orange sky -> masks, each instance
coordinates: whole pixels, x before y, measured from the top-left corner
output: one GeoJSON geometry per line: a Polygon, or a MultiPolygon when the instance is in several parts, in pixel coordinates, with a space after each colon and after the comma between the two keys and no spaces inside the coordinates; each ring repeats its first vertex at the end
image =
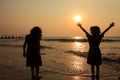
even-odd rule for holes
{"type": "Polygon", "coordinates": [[[82,17],[82,24],[87,31],[89,31],[90,26],[95,25],[96,25],[100,26],[101,30],[102,31],[109,26],[109,25],[113,20],[116,24],[114,28],[109,31],[106,35],[107,36],[119,36],[120,34],[120,0],[0,0],[0,35],[17,35],[28,34],[30,29],[34,26],[38,25],[41,26],[41,27],[43,31],[43,36],[85,36],[83,32],[77,27],[75,22],[73,18],[76,14],[80,14],[82,17]]]}

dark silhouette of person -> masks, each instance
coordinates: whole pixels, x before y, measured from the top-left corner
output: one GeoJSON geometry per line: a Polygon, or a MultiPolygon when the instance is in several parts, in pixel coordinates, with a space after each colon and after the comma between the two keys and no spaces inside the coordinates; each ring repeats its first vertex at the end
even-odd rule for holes
{"type": "Polygon", "coordinates": [[[26,66],[30,66],[31,67],[32,79],[33,80],[38,80],[43,76],[39,76],[39,66],[42,66],[42,62],[40,52],[40,42],[42,35],[42,31],[40,27],[39,26],[35,26],[34,28],[33,26],[33,30],[32,28],[30,34],[26,35],[25,40],[23,47],[23,57],[26,57],[26,66]]]}
{"type": "Polygon", "coordinates": [[[91,77],[94,77],[94,73],[95,69],[94,69],[96,65],[96,77],[99,77],[99,68],[101,67],[99,67],[102,63],[101,52],[99,46],[101,41],[104,36],[105,33],[113,26],[114,26],[114,22],[112,22],[107,29],[105,29],[101,34],[100,32],[100,28],[97,26],[93,26],[90,28],[91,34],[90,34],[84,29],[80,23],[78,23],[78,25],[85,33],[88,39],[89,47],[88,55],[87,59],[87,63],[91,65],[91,69],[92,75],[91,77]]]}

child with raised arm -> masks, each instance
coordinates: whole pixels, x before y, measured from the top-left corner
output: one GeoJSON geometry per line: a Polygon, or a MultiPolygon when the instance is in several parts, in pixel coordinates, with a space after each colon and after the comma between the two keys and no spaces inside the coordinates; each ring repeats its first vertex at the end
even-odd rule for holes
{"type": "Polygon", "coordinates": [[[26,66],[30,66],[32,75],[32,80],[40,80],[38,79],[42,76],[39,76],[39,66],[42,66],[42,62],[40,52],[40,42],[42,35],[42,31],[39,26],[36,26],[32,28],[30,32],[30,34],[26,35],[25,40],[23,47],[23,57],[26,57],[26,66]]]}
{"type": "Polygon", "coordinates": [[[99,77],[99,67],[102,63],[101,52],[99,46],[101,41],[104,36],[104,35],[110,28],[114,26],[114,25],[113,21],[108,28],[104,31],[101,33],[100,32],[100,28],[97,26],[93,26],[90,28],[91,34],[90,34],[84,29],[80,23],[77,25],[85,32],[88,39],[89,45],[89,50],[87,59],[87,63],[91,65],[92,78],[93,76],[94,78],[94,69],[95,71],[94,67],[96,66],[96,77],[99,77]]]}

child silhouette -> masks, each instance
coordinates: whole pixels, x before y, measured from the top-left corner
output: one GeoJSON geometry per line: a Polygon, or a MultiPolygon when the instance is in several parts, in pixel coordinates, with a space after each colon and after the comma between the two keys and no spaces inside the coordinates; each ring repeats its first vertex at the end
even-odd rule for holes
{"type": "Polygon", "coordinates": [[[105,29],[101,34],[100,32],[100,28],[97,26],[93,26],[90,28],[91,34],[90,34],[84,29],[80,23],[78,25],[85,33],[88,39],[89,47],[88,55],[87,59],[87,63],[91,65],[92,78],[93,76],[94,78],[94,68],[96,65],[96,77],[99,77],[99,66],[102,64],[101,53],[99,46],[101,41],[104,36],[105,33],[113,26],[114,26],[114,22],[113,21],[107,29],[105,29]]]}
{"type": "Polygon", "coordinates": [[[40,42],[42,35],[42,30],[38,27],[40,26],[35,26],[34,28],[33,26],[33,30],[32,28],[30,34],[26,35],[25,40],[23,47],[23,57],[26,57],[26,66],[30,66],[31,67],[32,79],[33,80],[38,80],[40,78],[39,75],[39,66],[42,66],[42,62],[40,52],[40,42]],[[26,48],[27,46],[27,50],[26,48]]]}

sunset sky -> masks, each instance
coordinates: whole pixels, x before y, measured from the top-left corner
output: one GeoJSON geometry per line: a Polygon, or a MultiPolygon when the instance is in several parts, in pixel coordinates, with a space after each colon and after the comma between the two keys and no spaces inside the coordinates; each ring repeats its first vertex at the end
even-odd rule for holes
{"type": "Polygon", "coordinates": [[[23,35],[28,34],[31,28],[38,25],[39,26],[42,28],[43,32],[43,36],[85,36],[84,34],[79,28],[74,20],[74,16],[76,15],[80,15],[82,16],[82,20],[81,22],[84,28],[88,31],[89,31],[90,26],[95,25],[96,25],[100,26],[101,30],[102,31],[109,26],[109,25],[112,21],[115,22],[115,26],[105,35],[108,36],[120,36],[120,0],[0,0],[0,35],[23,35]]]}

